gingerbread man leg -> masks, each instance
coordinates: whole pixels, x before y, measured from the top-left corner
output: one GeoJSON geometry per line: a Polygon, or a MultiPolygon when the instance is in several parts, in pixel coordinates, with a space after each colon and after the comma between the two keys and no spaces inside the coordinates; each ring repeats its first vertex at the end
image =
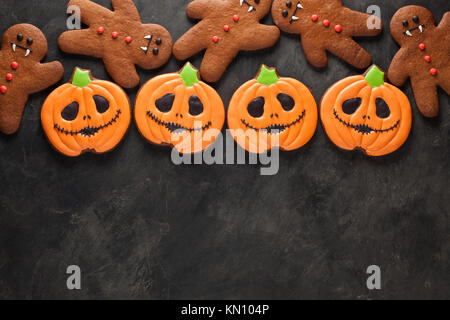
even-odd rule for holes
{"type": "Polygon", "coordinates": [[[211,48],[206,50],[200,69],[200,73],[202,78],[208,82],[215,82],[219,81],[229,65],[231,63],[238,53],[238,51],[232,52],[223,52],[223,50],[219,48],[211,48]]]}
{"type": "Polygon", "coordinates": [[[118,64],[114,57],[111,58],[105,57],[103,59],[105,68],[117,84],[125,88],[133,88],[139,85],[140,81],[140,78],[136,70],[135,66],[131,61],[123,60],[118,64]],[[124,73],[123,70],[128,70],[124,73]]]}
{"type": "Polygon", "coordinates": [[[416,103],[418,107],[424,116],[432,118],[438,116],[439,112],[439,100],[438,96],[437,87],[433,80],[426,81],[422,78],[411,78],[411,82],[415,97],[416,103]]]}
{"type": "Polygon", "coordinates": [[[303,50],[307,59],[309,63],[318,68],[326,67],[328,63],[328,59],[326,49],[322,47],[320,47],[315,39],[307,36],[302,36],[301,39],[303,50]]]}
{"type": "Polygon", "coordinates": [[[371,55],[365,50],[357,43],[353,39],[346,37],[347,38],[342,38],[337,41],[333,41],[330,39],[327,44],[327,48],[331,53],[350,64],[356,67],[361,69],[365,68],[369,66],[372,60],[371,55]]]}
{"type": "Polygon", "coordinates": [[[112,14],[109,10],[91,1],[87,0],[71,0],[68,5],[71,6],[76,6],[80,8],[81,12],[81,18],[82,22],[88,25],[94,24],[100,17],[107,18],[112,14]]]}
{"type": "Polygon", "coordinates": [[[26,103],[28,99],[28,95],[22,92],[15,92],[10,95],[8,99],[0,102],[0,132],[7,134],[12,134],[18,131],[21,122],[22,116],[26,103]]]}

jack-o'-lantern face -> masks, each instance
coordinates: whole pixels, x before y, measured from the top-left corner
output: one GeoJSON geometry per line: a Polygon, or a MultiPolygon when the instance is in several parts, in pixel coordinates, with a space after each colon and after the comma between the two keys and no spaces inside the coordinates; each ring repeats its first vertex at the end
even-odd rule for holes
{"type": "Polygon", "coordinates": [[[326,131],[330,139],[339,147],[346,150],[362,149],[367,154],[373,156],[382,156],[394,152],[407,140],[410,132],[412,121],[411,107],[408,99],[402,91],[384,81],[384,74],[377,66],[372,66],[365,76],[356,76],[347,78],[337,83],[326,92],[321,104],[321,118],[326,131]]]}
{"type": "Polygon", "coordinates": [[[52,145],[63,154],[74,157],[86,152],[102,153],[112,150],[122,139],[131,123],[131,112],[128,98],[125,92],[118,86],[111,82],[92,79],[88,70],[82,70],[77,68],[74,73],[72,82],[57,88],[46,100],[41,111],[41,119],[43,127],[52,145]]]}
{"type": "Polygon", "coordinates": [[[222,100],[216,91],[205,83],[199,80],[198,71],[188,62],[179,73],[166,74],[153,78],[143,86],[139,93],[136,101],[135,114],[136,123],[141,134],[152,143],[159,145],[169,145],[174,147],[181,153],[190,154],[200,152],[204,150],[213,143],[222,130],[225,119],[225,112],[222,100]]]}
{"type": "Polygon", "coordinates": [[[241,147],[252,153],[262,153],[276,146],[288,151],[297,149],[306,144],[312,137],[316,129],[318,118],[317,105],[311,93],[307,87],[295,79],[278,77],[276,70],[262,66],[257,78],[246,83],[238,89],[231,100],[228,112],[228,124],[234,138],[241,147]]]}

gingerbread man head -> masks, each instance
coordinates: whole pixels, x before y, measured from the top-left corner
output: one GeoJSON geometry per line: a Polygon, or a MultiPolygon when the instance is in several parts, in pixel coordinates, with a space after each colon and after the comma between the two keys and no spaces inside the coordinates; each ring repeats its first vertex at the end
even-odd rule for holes
{"type": "Polygon", "coordinates": [[[25,59],[31,59],[35,61],[41,61],[45,56],[47,52],[47,41],[43,33],[37,28],[29,24],[18,24],[8,29],[4,34],[2,40],[2,46],[1,50],[6,52],[10,51],[14,60],[19,61],[25,59]]]}
{"type": "Polygon", "coordinates": [[[435,28],[435,20],[431,12],[425,8],[420,6],[407,6],[400,9],[392,18],[390,27],[392,35],[397,42],[401,45],[422,42],[426,35],[435,28]]]}
{"type": "Polygon", "coordinates": [[[155,24],[146,24],[137,29],[131,36],[133,39],[133,57],[135,64],[136,64],[145,69],[153,69],[161,66],[161,61],[167,61],[170,57],[172,53],[172,41],[170,33],[164,28],[155,24]]]}

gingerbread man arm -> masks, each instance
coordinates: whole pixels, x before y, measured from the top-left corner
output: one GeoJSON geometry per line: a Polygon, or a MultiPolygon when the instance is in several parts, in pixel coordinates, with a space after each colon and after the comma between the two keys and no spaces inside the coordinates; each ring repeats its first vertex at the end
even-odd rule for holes
{"type": "Polygon", "coordinates": [[[199,23],[199,24],[193,27],[189,30],[179,39],[175,42],[173,49],[173,53],[175,57],[179,60],[185,60],[194,55],[205,49],[206,47],[201,37],[202,33],[201,30],[202,30],[201,26],[202,22],[199,23]]]}
{"type": "Polygon", "coordinates": [[[355,11],[352,10],[346,7],[341,7],[340,15],[343,19],[347,19],[352,22],[345,26],[347,34],[351,34],[353,36],[375,36],[381,33],[383,28],[383,25],[380,19],[380,28],[370,29],[368,27],[368,22],[370,18],[371,20],[371,15],[355,11]]]}
{"type": "Polygon", "coordinates": [[[405,65],[405,61],[408,61],[407,53],[407,49],[400,49],[394,57],[389,68],[388,73],[388,77],[391,83],[397,86],[401,86],[405,83],[409,76],[409,74],[405,65]]]}
{"type": "Polygon", "coordinates": [[[188,4],[186,11],[187,15],[187,16],[193,19],[201,19],[205,18],[208,12],[208,8],[210,5],[211,0],[195,0],[188,4]]]}
{"type": "Polygon", "coordinates": [[[115,59],[110,60],[108,57],[103,58],[105,68],[109,75],[113,78],[116,83],[125,88],[133,88],[139,85],[140,81],[140,78],[136,70],[136,68],[133,62],[123,59],[119,61],[115,59]],[[128,72],[124,72],[125,69],[128,72]]]}
{"type": "Polygon", "coordinates": [[[64,73],[64,69],[62,65],[59,61],[53,61],[53,62],[37,64],[30,72],[30,81],[26,82],[27,90],[29,94],[35,93],[43,90],[53,85],[62,79],[64,73]],[[39,82],[34,81],[39,78],[39,82]]]}
{"type": "Polygon", "coordinates": [[[247,51],[258,50],[273,46],[278,40],[280,36],[280,31],[278,27],[259,24],[255,28],[252,32],[247,35],[247,41],[243,42],[241,48],[242,50],[247,51]]]}
{"type": "Polygon", "coordinates": [[[450,32],[450,11],[449,11],[445,13],[438,27],[438,28],[443,30],[447,30],[447,32],[450,32]]]}
{"type": "Polygon", "coordinates": [[[58,42],[59,46],[62,51],[74,54],[88,55],[89,56],[100,58],[103,56],[97,48],[101,48],[101,39],[92,35],[92,31],[89,29],[66,31],[59,37],[58,42]]]}
{"type": "Polygon", "coordinates": [[[141,22],[140,16],[138,11],[132,0],[111,0],[113,8],[114,8],[114,13],[117,14],[125,16],[128,20],[141,22]]]}
{"type": "Polygon", "coordinates": [[[98,22],[101,17],[107,18],[111,18],[110,17],[113,13],[109,10],[91,1],[87,0],[71,0],[67,6],[78,6],[81,11],[81,21],[88,25],[94,24],[97,20],[98,22]]]}

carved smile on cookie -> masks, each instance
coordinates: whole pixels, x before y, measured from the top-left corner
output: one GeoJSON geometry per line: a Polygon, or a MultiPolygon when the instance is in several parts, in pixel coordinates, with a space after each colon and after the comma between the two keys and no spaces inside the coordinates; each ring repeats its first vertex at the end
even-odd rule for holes
{"type": "MultiPolygon", "coordinates": [[[[298,21],[299,19],[298,15],[297,17],[296,15],[298,10],[304,9],[300,1],[298,1],[292,14],[290,18],[289,22],[291,25],[294,21],[298,21]]],[[[287,18],[289,14],[288,10],[283,10],[282,13],[283,17],[287,18]]],[[[286,7],[289,9],[293,8],[292,7],[292,3],[291,1],[287,1],[286,3],[286,7]]]]}
{"type": "MultiPolygon", "coordinates": [[[[145,36],[144,39],[148,41],[148,42],[147,46],[143,47],[140,47],[141,50],[145,52],[146,55],[150,50],[150,47],[154,36],[150,34],[150,35],[145,36]]],[[[159,46],[162,44],[162,40],[161,38],[157,38],[155,41],[155,43],[158,47],[159,46]]],[[[152,51],[153,55],[155,55],[155,56],[159,54],[159,50],[156,46],[152,51]]]]}
{"type": "MultiPolygon", "coordinates": [[[[342,124],[349,128],[351,128],[360,133],[364,135],[368,135],[372,133],[385,133],[395,129],[400,126],[400,119],[392,126],[388,128],[384,129],[377,129],[373,128],[366,124],[352,124],[346,121],[340,117],[336,109],[333,109],[333,114],[336,119],[342,124]]],[[[390,108],[385,101],[381,98],[377,98],[375,101],[376,111],[376,116],[381,119],[387,119],[391,114],[390,108]]],[[[353,115],[362,104],[362,98],[355,98],[344,101],[342,108],[343,112],[348,115],[353,115]]],[[[364,115],[363,118],[370,120],[370,116],[364,115]]]]}
{"type": "MultiPolygon", "coordinates": [[[[57,124],[54,125],[54,129],[61,133],[68,135],[80,135],[86,137],[92,137],[101,131],[111,126],[119,120],[122,110],[118,109],[114,118],[113,118],[108,122],[100,126],[95,127],[91,126],[88,126],[76,131],[70,130],[65,129],[57,124]]],[[[68,109],[75,109],[76,107],[74,103],[65,108],[62,113],[62,117],[70,117],[72,111],[68,109]]],[[[86,119],[86,117],[83,118],[86,119]]]]}
{"type": "MultiPolygon", "coordinates": [[[[423,33],[423,28],[424,30],[425,26],[424,24],[420,24],[416,26],[405,31],[404,34],[410,37],[411,37],[413,36],[412,32],[419,29],[420,33],[423,33]]],[[[417,24],[420,20],[418,16],[413,16],[412,19],[413,22],[417,24]]],[[[408,20],[403,20],[402,23],[405,28],[406,28],[410,25],[409,24],[408,20]]]]}
{"type": "Polygon", "coordinates": [[[188,132],[193,133],[191,132],[205,131],[209,129],[212,125],[212,123],[208,122],[205,126],[197,128],[188,128],[174,122],[166,122],[160,119],[150,111],[147,111],[147,116],[160,126],[164,127],[172,133],[177,133],[188,132]]]}
{"type": "MultiPolygon", "coordinates": [[[[245,4],[249,6],[248,12],[256,11],[256,8],[252,5],[246,0],[240,0],[240,5],[241,7],[245,4]]],[[[255,4],[259,4],[260,0],[255,0],[255,4]]]]}
{"type": "MultiPolygon", "coordinates": [[[[15,53],[18,47],[19,48],[25,50],[25,57],[27,57],[32,53],[32,49],[28,48],[28,47],[15,42],[11,42],[12,51],[15,53]]],[[[19,42],[23,41],[24,37],[22,34],[18,34],[17,37],[17,41],[19,42]]],[[[33,39],[28,37],[26,41],[28,45],[32,45],[33,43],[33,39]]]]}
{"type": "Polygon", "coordinates": [[[270,135],[283,133],[284,131],[292,127],[301,122],[306,115],[306,110],[304,110],[299,116],[296,120],[288,124],[271,124],[270,126],[263,128],[256,128],[249,123],[245,120],[241,119],[242,124],[243,124],[248,128],[257,131],[267,132],[270,135]]]}

